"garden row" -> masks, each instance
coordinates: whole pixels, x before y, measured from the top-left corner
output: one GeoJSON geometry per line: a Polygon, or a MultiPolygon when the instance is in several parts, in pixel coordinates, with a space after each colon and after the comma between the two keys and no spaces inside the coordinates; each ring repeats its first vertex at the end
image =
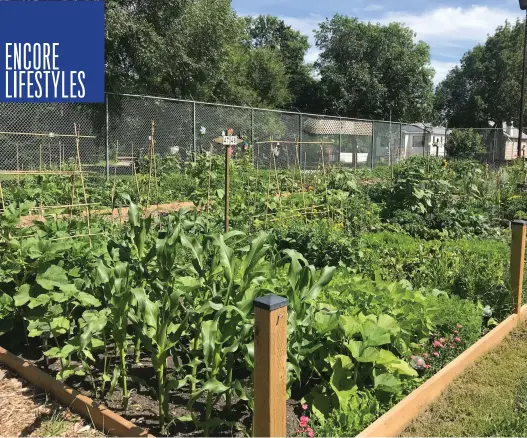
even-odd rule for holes
{"type": "MultiPolygon", "coordinates": [[[[288,392],[292,400],[309,404],[310,424],[303,420],[305,434],[314,424],[317,435],[348,436],[357,433],[473,343],[493,325],[511,313],[512,302],[509,284],[509,233],[501,220],[527,209],[515,185],[524,175],[522,167],[508,169],[510,182],[497,181],[496,174],[474,163],[460,162],[446,169],[433,160],[403,163],[391,173],[364,174],[341,169],[328,169],[303,175],[296,171],[268,173],[251,168],[250,163],[233,163],[231,233],[222,233],[221,163],[206,156],[195,163],[194,180],[200,188],[188,196],[201,210],[158,217],[144,217],[135,202],[143,197],[136,193],[129,197],[116,187],[113,197],[128,205],[128,222],[124,225],[93,217],[88,227],[86,218],[48,219],[23,228],[17,222],[37,203],[20,202],[31,186],[13,184],[13,193],[20,190],[20,199],[11,198],[0,221],[0,345],[11,347],[22,341],[28,346],[19,351],[56,376],[119,411],[132,411],[136,403],[155,405],[157,422],[137,421],[157,433],[229,434],[251,429],[253,354],[253,299],[271,293],[288,298],[288,392]],[[293,204],[311,207],[292,221],[293,204]],[[263,214],[263,219],[247,221],[252,213],[263,214]]],[[[289,433],[294,434],[298,425],[290,414],[289,433]]],[[[190,179],[190,173],[166,173],[190,179]]]]}

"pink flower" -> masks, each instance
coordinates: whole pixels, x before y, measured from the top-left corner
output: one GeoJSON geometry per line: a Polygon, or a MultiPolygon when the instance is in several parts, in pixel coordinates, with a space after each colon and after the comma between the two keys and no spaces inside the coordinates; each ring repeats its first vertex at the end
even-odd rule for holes
{"type": "Polygon", "coordinates": [[[309,437],[313,437],[314,435],[313,429],[312,428],[308,428],[307,427],[306,432],[309,437]]]}
{"type": "Polygon", "coordinates": [[[302,406],[301,406],[303,410],[308,410],[308,405],[306,404],[302,404],[302,406]]]}
{"type": "Polygon", "coordinates": [[[302,427],[306,427],[309,421],[309,417],[305,416],[301,416],[299,422],[300,426],[302,427]]]}
{"type": "Polygon", "coordinates": [[[450,348],[453,349],[456,347],[452,344],[450,344],[450,348]]]}
{"type": "Polygon", "coordinates": [[[436,348],[443,348],[443,344],[440,342],[436,340],[436,341],[433,342],[433,347],[436,348]]]}
{"type": "Polygon", "coordinates": [[[439,355],[439,353],[437,352],[433,352],[433,355],[436,357],[440,356],[439,355]]]}
{"type": "Polygon", "coordinates": [[[459,332],[460,331],[456,330],[455,329],[454,334],[458,334],[459,332]]]}
{"type": "Polygon", "coordinates": [[[461,338],[460,337],[456,337],[455,340],[455,342],[460,343],[461,342],[461,338]]]}
{"type": "Polygon", "coordinates": [[[460,329],[464,327],[460,324],[458,324],[457,328],[458,326],[458,329],[460,329]]]}
{"type": "Polygon", "coordinates": [[[428,358],[429,354],[428,356],[428,353],[423,353],[423,357],[426,358],[428,358]]]}
{"type": "Polygon", "coordinates": [[[415,359],[416,356],[415,355],[411,355],[410,358],[411,359],[415,359]]]}

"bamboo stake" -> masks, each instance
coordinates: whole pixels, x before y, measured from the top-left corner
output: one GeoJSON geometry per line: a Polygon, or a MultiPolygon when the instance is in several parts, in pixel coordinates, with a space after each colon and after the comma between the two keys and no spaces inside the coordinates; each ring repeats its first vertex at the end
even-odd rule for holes
{"type": "MultiPolygon", "coordinates": [[[[80,179],[83,192],[84,198],[85,203],[88,204],[88,200],[85,186],[84,179],[82,172],[82,164],[80,154],[80,143],[79,130],[77,124],[74,124],[74,131],[76,136],[75,141],[76,148],[77,164],[78,168],[81,172],[80,173],[80,179]]],[[[86,206],[87,222],[88,234],[91,234],[90,215],[90,210],[88,205],[86,206]]],[[[92,242],[90,237],[89,240],[90,247],[92,247],[92,242]]]]}
{"type": "Polygon", "coordinates": [[[329,195],[327,186],[326,173],[325,165],[324,152],[322,145],[323,144],[320,144],[321,156],[322,160],[323,176],[324,183],[326,196],[326,200],[328,217],[328,219],[330,215],[329,202],[329,195]]]}
{"type": "Polygon", "coordinates": [[[280,185],[278,175],[276,163],[276,158],[275,154],[271,151],[271,154],[273,158],[274,167],[276,183],[277,183],[277,189],[279,202],[280,210],[282,210],[282,205],[280,185]]]}
{"type": "Polygon", "coordinates": [[[116,145],[116,160],[114,168],[114,179],[112,187],[111,195],[112,205],[112,220],[115,224],[115,218],[114,214],[115,206],[115,196],[116,182],[117,164],[117,160],[119,148],[119,143],[117,140],[116,145]]]}
{"type": "Polygon", "coordinates": [[[23,170],[18,171],[0,171],[0,175],[69,175],[67,176],[77,174],[84,173],[88,174],[93,172],[81,171],[45,171],[39,172],[41,171],[23,170]]]}
{"type": "MultiPolygon", "coordinates": [[[[45,137],[52,138],[56,137],[63,138],[78,138],[74,135],[70,134],[59,134],[51,132],[47,133],[27,132],[14,132],[0,131],[0,135],[9,135],[24,136],[28,136],[45,137]]],[[[96,139],[96,136],[79,136],[79,138],[84,139],[96,139]]]]}
{"type": "MultiPolygon", "coordinates": [[[[266,144],[278,142],[284,144],[294,144],[298,143],[298,141],[288,141],[272,140],[272,136],[269,141],[255,142],[256,145],[261,144],[266,144]]],[[[311,142],[305,142],[304,141],[300,142],[300,143],[304,145],[307,144],[332,144],[336,143],[334,141],[324,142],[315,141],[311,142]]]]}
{"type": "Polygon", "coordinates": [[[209,160],[209,167],[208,180],[207,197],[207,201],[206,212],[209,212],[210,205],[211,199],[210,201],[211,191],[211,182],[212,164],[213,148],[213,144],[211,141],[210,145],[210,149],[208,158],[209,160]]]}
{"type": "Polygon", "coordinates": [[[135,181],[138,198],[138,199],[140,203],[141,197],[141,193],[138,179],[137,174],[135,163],[134,146],[132,142],[132,172],[134,181],[135,181]]]}
{"type": "Polygon", "coordinates": [[[269,161],[268,178],[267,194],[266,199],[266,205],[265,222],[265,226],[267,229],[267,216],[269,209],[270,192],[271,176],[271,158],[272,152],[270,151],[269,161]]]}
{"type": "Polygon", "coordinates": [[[1,180],[0,183],[0,199],[2,204],[2,208],[4,212],[5,210],[5,203],[2,187],[1,180]]]}
{"type": "Polygon", "coordinates": [[[295,156],[296,158],[296,162],[298,166],[298,168],[300,183],[301,188],[302,198],[304,208],[306,208],[305,190],[304,183],[302,175],[302,171],[300,165],[299,152],[300,154],[299,148],[299,144],[297,141],[296,148],[296,152],[295,156]]]}
{"type": "Polygon", "coordinates": [[[151,206],[150,205],[151,181],[152,177],[152,168],[153,164],[152,159],[152,155],[154,140],[155,125],[155,121],[152,120],[151,131],[149,146],[149,173],[148,182],[147,203],[147,207],[151,206]]]}
{"type": "MultiPolygon", "coordinates": [[[[19,146],[17,142],[16,144],[16,158],[17,168],[17,172],[20,171],[19,158],[19,146]]],[[[20,177],[18,173],[17,176],[17,184],[20,184],[20,177]]]]}

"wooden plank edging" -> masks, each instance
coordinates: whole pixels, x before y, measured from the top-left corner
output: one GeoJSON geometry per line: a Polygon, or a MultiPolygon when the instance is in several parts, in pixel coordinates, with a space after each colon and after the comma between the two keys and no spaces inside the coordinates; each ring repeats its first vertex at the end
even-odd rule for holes
{"type": "Polygon", "coordinates": [[[47,392],[51,393],[60,403],[76,412],[91,422],[98,428],[113,435],[127,437],[140,437],[155,438],[150,434],[145,430],[137,426],[113,412],[104,406],[97,403],[88,397],[81,394],[74,389],[55,379],[32,364],[12,354],[0,346],[0,362],[6,365],[21,377],[33,385],[38,387],[47,392]]]}
{"type": "Polygon", "coordinates": [[[360,433],[357,437],[397,437],[407,428],[409,424],[433,402],[437,399],[455,378],[459,376],[462,372],[490,350],[499,345],[519,324],[527,318],[527,305],[523,305],[519,317],[515,314],[509,317],[470,347],[423,384],[360,433]]]}

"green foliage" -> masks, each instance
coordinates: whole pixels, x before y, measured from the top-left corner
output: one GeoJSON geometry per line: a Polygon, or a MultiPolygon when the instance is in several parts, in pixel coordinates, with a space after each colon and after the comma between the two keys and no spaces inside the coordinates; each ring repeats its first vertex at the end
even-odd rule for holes
{"type": "Polygon", "coordinates": [[[396,120],[422,120],[427,118],[431,112],[433,93],[433,71],[430,67],[430,56],[429,47],[423,42],[415,43],[412,30],[397,23],[383,25],[361,22],[357,19],[336,14],[332,19],[325,20],[315,34],[317,46],[321,51],[317,65],[320,70],[321,84],[324,91],[325,107],[338,114],[355,117],[388,119],[390,111],[396,120]]]}
{"type": "Polygon", "coordinates": [[[482,135],[473,129],[454,129],[449,135],[447,144],[445,146],[448,157],[452,158],[473,159],[478,157],[478,156],[486,151],[482,135]]]}
{"type": "Polygon", "coordinates": [[[524,28],[524,22],[519,20],[514,23],[507,22],[497,28],[495,34],[489,36],[484,45],[478,45],[463,56],[460,66],[454,67],[436,90],[435,112],[448,120],[448,126],[465,127],[488,127],[488,120],[498,123],[513,121],[516,125],[518,121],[517,103],[510,99],[502,99],[501,96],[520,95],[520,74],[522,63],[524,28]]]}

